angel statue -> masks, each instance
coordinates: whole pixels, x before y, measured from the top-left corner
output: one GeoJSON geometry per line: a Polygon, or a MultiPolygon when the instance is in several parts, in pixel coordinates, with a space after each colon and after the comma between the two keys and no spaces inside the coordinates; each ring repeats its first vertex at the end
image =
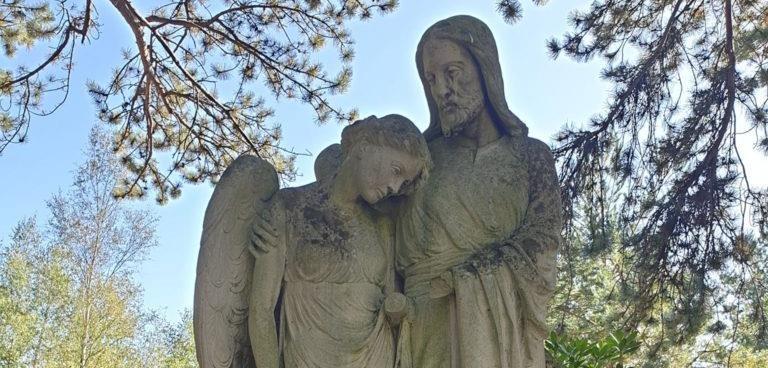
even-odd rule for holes
{"type": "Polygon", "coordinates": [[[195,285],[194,332],[198,360],[202,368],[236,367],[285,368],[311,367],[328,368],[360,367],[391,368],[395,366],[394,318],[384,312],[385,299],[402,300],[403,296],[395,292],[393,229],[391,219],[374,205],[391,196],[408,195],[427,179],[431,161],[425,138],[413,123],[400,115],[389,115],[382,118],[371,117],[348,126],[342,132],[340,150],[325,152],[317,159],[325,161],[316,167],[319,181],[300,187],[279,189],[276,172],[267,162],[252,156],[241,156],[225,171],[213,194],[206,211],[195,285]]]}

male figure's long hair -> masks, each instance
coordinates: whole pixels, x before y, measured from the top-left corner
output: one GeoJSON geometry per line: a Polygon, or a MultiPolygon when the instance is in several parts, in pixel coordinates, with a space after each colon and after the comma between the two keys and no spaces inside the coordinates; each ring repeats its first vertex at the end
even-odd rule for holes
{"type": "Polygon", "coordinates": [[[529,133],[526,125],[513,113],[509,109],[505,98],[503,82],[496,43],[494,38],[488,26],[477,18],[466,15],[459,15],[442,20],[436,23],[425,32],[418,45],[416,55],[416,62],[419,75],[423,85],[430,112],[430,123],[428,129],[423,133],[427,141],[443,136],[441,129],[437,104],[432,97],[429,84],[424,73],[423,56],[423,46],[429,40],[447,40],[455,43],[466,50],[477,64],[482,79],[481,83],[486,98],[490,108],[491,116],[502,134],[517,137],[525,137],[529,133]]]}

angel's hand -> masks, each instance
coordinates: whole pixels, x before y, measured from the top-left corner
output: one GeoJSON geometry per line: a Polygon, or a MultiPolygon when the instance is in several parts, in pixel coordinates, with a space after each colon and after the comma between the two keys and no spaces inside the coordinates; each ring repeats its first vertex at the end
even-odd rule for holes
{"type": "Polygon", "coordinates": [[[277,247],[279,243],[279,238],[277,228],[273,225],[272,220],[271,211],[265,211],[257,216],[256,216],[251,227],[251,240],[249,248],[249,251],[256,257],[277,247]]]}

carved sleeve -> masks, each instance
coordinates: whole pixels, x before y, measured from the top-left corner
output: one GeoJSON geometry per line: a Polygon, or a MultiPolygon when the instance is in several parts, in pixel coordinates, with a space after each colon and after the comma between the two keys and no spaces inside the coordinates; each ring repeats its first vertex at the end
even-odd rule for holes
{"type": "Polygon", "coordinates": [[[555,254],[561,243],[562,214],[560,194],[554,159],[548,147],[542,142],[529,138],[526,147],[526,155],[528,159],[529,175],[529,202],[524,220],[521,225],[512,235],[509,241],[518,243],[528,255],[535,259],[537,254],[555,254]]]}
{"type": "Polygon", "coordinates": [[[524,219],[509,237],[489,245],[474,255],[455,271],[474,273],[481,273],[503,263],[512,268],[513,272],[529,282],[533,282],[536,286],[550,290],[554,288],[556,269],[556,254],[561,242],[561,202],[554,160],[548,147],[540,141],[528,138],[522,146],[528,162],[529,180],[528,186],[529,194],[529,201],[524,219]]]}

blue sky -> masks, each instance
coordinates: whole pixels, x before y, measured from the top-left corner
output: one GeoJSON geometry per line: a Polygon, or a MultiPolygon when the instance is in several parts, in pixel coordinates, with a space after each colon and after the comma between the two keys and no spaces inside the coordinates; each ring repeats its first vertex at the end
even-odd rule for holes
{"type": "MultiPolygon", "coordinates": [[[[549,143],[558,129],[567,123],[582,123],[603,108],[610,87],[599,79],[600,62],[578,64],[566,58],[552,60],[547,54],[545,40],[568,31],[567,14],[577,7],[584,8],[585,1],[554,1],[543,7],[532,6],[530,1],[524,0],[524,17],[515,25],[506,24],[495,10],[495,0],[473,1],[446,0],[430,1],[403,1],[395,12],[364,22],[352,22],[350,29],[356,44],[352,83],[347,93],[332,99],[341,107],[358,107],[362,116],[396,113],[405,115],[424,130],[428,120],[428,111],[414,62],[416,45],[423,31],[436,21],[456,14],[469,14],[484,20],[495,34],[499,50],[509,106],[529,127],[530,135],[549,143]]],[[[10,146],[0,159],[0,237],[6,241],[13,226],[23,217],[35,215],[42,221],[46,220],[45,200],[59,189],[66,190],[72,180],[72,172],[83,158],[81,152],[85,146],[89,129],[96,121],[95,110],[85,89],[85,80],[106,81],[113,67],[120,65],[120,47],[131,47],[129,30],[106,3],[101,3],[99,15],[103,27],[99,38],[77,51],[72,88],[68,102],[54,115],[33,120],[27,144],[10,146]]],[[[191,308],[197,255],[204,210],[212,190],[210,185],[184,186],[181,198],[159,208],[152,199],[134,204],[151,207],[159,218],[158,229],[159,245],[136,275],[145,290],[144,300],[147,307],[159,310],[174,320],[184,308],[191,308]]],[[[311,108],[294,102],[277,104],[275,121],[283,125],[284,146],[299,152],[317,153],[329,144],[337,142],[342,126],[331,122],[323,126],[314,125],[311,108]]],[[[291,185],[301,185],[314,180],[312,170],[313,156],[301,156],[296,160],[300,177],[291,185]]],[[[146,12],[150,7],[138,5],[146,12]]]]}

